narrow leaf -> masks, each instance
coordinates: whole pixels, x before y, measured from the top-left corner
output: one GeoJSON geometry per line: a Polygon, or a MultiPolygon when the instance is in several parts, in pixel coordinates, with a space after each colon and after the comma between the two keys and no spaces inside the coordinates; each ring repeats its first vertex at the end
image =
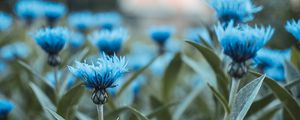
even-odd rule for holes
{"type": "Polygon", "coordinates": [[[134,108],[133,108],[129,106],[125,106],[125,107],[120,108],[113,111],[105,115],[104,118],[107,119],[111,120],[112,119],[116,119],[118,118],[118,114],[121,114],[123,112],[128,111],[132,113],[140,120],[149,120],[145,115],[134,108]]]}
{"type": "Polygon", "coordinates": [[[239,90],[239,91],[236,95],[234,100],[233,103],[231,114],[231,120],[243,120],[246,115],[246,114],[250,108],[251,105],[256,97],[256,96],[258,92],[261,87],[262,84],[265,77],[265,75],[262,76],[252,81],[239,90]]]}
{"type": "Polygon", "coordinates": [[[296,66],[299,71],[300,69],[300,51],[298,50],[296,49],[298,48],[292,47],[291,50],[291,63],[295,65],[296,66]]]}
{"type": "MultiPolygon", "coordinates": [[[[295,120],[300,120],[300,113],[299,115],[300,108],[298,103],[297,102],[287,90],[280,86],[280,85],[270,78],[266,78],[265,80],[265,84],[271,89],[273,93],[282,103],[284,107],[287,111],[293,118],[295,120]]],[[[251,73],[254,75],[258,76],[261,74],[252,71],[251,73]]]]}
{"type": "Polygon", "coordinates": [[[223,95],[219,92],[212,86],[209,84],[207,84],[211,91],[212,91],[214,95],[222,105],[226,113],[229,113],[230,111],[230,109],[228,105],[228,102],[223,95]]]}
{"type": "Polygon", "coordinates": [[[57,120],[65,120],[65,119],[54,111],[48,108],[47,107],[47,111],[57,120]]]}
{"type": "Polygon", "coordinates": [[[128,107],[128,108],[132,113],[136,115],[136,117],[140,118],[138,119],[141,120],[149,120],[145,115],[134,108],[132,107],[128,107]]]}
{"type": "MultiPolygon", "coordinates": [[[[163,120],[167,119],[168,120],[172,119],[172,116],[170,112],[168,107],[162,110],[160,111],[162,112],[156,112],[156,113],[151,115],[151,117],[149,114],[149,118],[156,117],[157,120],[163,120]]],[[[154,96],[150,96],[150,101],[152,109],[161,108],[159,107],[164,106],[163,102],[162,102],[155,97],[154,96]]]]}
{"type": "Polygon", "coordinates": [[[74,113],[74,106],[77,105],[81,97],[84,92],[84,89],[81,84],[78,84],[78,85],[69,90],[61,99],[59,102],[58,106],[57,113],[61,115],[65,118],[70,119],[72,119],[72,113],[74,113]]]}
{"type": "Polygon", "coordinates": [[[171,92],[174,88],[177,82],[176,83],[180,70],[182,64],[181,55],[180,53],[177,53],[174,57],[173,59],[168,66],[162,79],[162,89],[161,87],[163,95],[162,98],[164,98],[165,101],[169,101],[170,97],[171,99],[171,95],[172,93],[171,92]]]}

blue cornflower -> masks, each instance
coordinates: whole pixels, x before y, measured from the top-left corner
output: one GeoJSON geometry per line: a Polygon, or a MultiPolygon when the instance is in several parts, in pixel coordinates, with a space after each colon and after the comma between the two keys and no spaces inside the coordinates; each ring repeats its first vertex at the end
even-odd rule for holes
{"type": "Polygon", "coordinates": [[[77,29],[77,30],[84,31],[92,28],[93,26],[94,28],[95,22],[94,16],[91,12],[85,11],[81,11],[83,12],[76,12],[69,15],[68,20],[70,26],[77,29]]]}
{"type": "Polygon", "coordinates": [[[89,64],[85,63],[75,62],[75,67],[68,66],[71,73],[82,80],[87,88],[92,89],[94,89],[93,96],[92,94],[92,99],[95,104],[103,104],[107,102],[108,95],[106,89],[109,88],[116,87],[115,82],[123,76],[127,70],[126,65],[127,67],[127,63],[124,57],[118,57],[115,55],[110,57],[103,53],[101,57],[98,60],[96,64],[89,64]]]}
{"type": "Polygon", "coordinates": [[[122,18],[120,14],[116,12],[105,12],[101,13],[98,13],[96,16],[97,21],[96,22],[97,26],[98,26],[102,29],[112,30],[114,28],[120,26],[121,22],[122,22],[122,18]]]}
{"type": "Polygon", "coordinates": [[[1,99],[0,100],[0,120],[2,118],[6,118],[10,111],[11,112],[13,110],[14,106],[15,105],[11,102],[7,100],[1,99]]]}
{"type": "Polygon", "coordinates": [[[67,40],[68,42],[69,38],[69,31],[66,29],[62,27],[57,27],[53,28],[43,28],[39,30],[32,36],[33,38],[40,47],[50,55],[58,55],[58,54],[63,48],[67,40]]]}
{"type": "Polygon", "coordinates": [[[29,47],[24,43],[22,42],[16,42],[5,46],[0,50],[1,54],[1,58],[5,59],[5,60],[9,61],[17,59],[23,59],[27,57],[29,55],[30,51],[29,47]]]}
{"type": "Polygon", "coordinates": [[[256,27],[258,26],[253,27],[253,28],[247,25],[234,27],[232,22],[228,24],[227,28],[224,29],[220,24],[214,28],[217,35],[218,40],[220,41],[222,46],[224,50],[224,54],[230,57],[234,62],[238,63],[242,63],[256,56],[257,51],[263,47],[266,43],[272,36],[274,32],[273,28],[269,26],[265,28],[263,27],[256,27]]]}
{"type": "Polygon", "coordinates": [[[203,28],[191,28],[187,30],[186,29],[185,36],[185,37],[197,43],[203,43],[199,40],[202,39],[206,42],[211,45],[213,44],[208,32],[207,29],[203,28]]]}
{"type": "Polygon", "coordinates": [[[16,3],[15,10],[16,14],[21,18],[27,20],[28,22],[32,22],[32,20],[34,20],[42,16],[43,12],[43,3],[42,1],[30,0],[20,0],[16,3]]]}
{"type": "Polygon", "coordinates": [[[50,2],[44,2],[44,15],[47,19],[49,22],[53,22],[64,16],[66,12],[66,8],[64,4],[60,3],[50,2]]]}
{"type": "Polygon", "coordinates": [[[82,33],[76,32],[71,32],[70,34],[70,38],[68,42],[71,48],[74,49],[78,49],[82,47],[84,45],[85,41],[85,37],[82,33]]]}
{"type": "Polygon", "coordinates": [[[96,31],[90,34],[88,38],[89,38],[90,42],[96,46],[101,52],[104,52],[109,55],[113,55],[114,53],[118,53],[121,49],[123,42],[128,38],[128,34],[127,30],[119,28],[120,29],[116,29],[109,31],[111,30],[106,30],[96,31]]]}
{"type": "Polygon", "coordinates": [[[6,13],[0,11],[0,32],[3,31],[7,30],[12,24],[13,19],[12,18],[11,16],[6,13]]]}
{"type": "Polygon", "coordinates": [[[289,60],[290,56],[290,50],[275,50],[266,48],[262,48],[264,49],[259,50],[256,57],[255,56],[255,61],[258,65],[258,68],[264,73],[266,73],[266,75],[274,79],[274,80],[283,81],[284,81],[285,77],[284,72],[284,62],[285,60],[289,60]]]}
{"type": "Polygon", "coordinates": [[[151,27],[149,30],[149,34],[152,39],[161,46],[164,46],[167,40],[170,38],[174,31],[174,28],[169,26],[158,26],[154,27],[151,27]]]}
{"type": "Polygon", "coordinates": [[[98,60],[96,64],[90,64],[92,65],[85,63],[75,62],[75,67],[73,67],[69,66],[69,70],[77,77],[81,79],[88,88],[93,89],[104,89],[112,87],[115,87],[114,82],[123,76],[126,71],[127,73],[127,63],[124,57],[118,57],[114,55],[115,56],[110,57],[103,53],[102,56],[98,60]]]}
{"type": "Polygon", "coordinates": [[[300,20],[296,21],[297,20],[290,20],[289,22],[288,20],[285,26],[285,29],[289,32],[299,41],[300,41],[300,20]]]}
{"type": "Polygon", "coordinates": [[[247,22],[253,20],[254,18],[253,14],[258,12],[262,10],[262,7],[260,6],[258,7],[254,5],[253,4],[251,0],[211,0],[210,4],[216,11],[218,17],[221,21],[228,22],[231,20],[234,20],[234,22],[247,22]]]}

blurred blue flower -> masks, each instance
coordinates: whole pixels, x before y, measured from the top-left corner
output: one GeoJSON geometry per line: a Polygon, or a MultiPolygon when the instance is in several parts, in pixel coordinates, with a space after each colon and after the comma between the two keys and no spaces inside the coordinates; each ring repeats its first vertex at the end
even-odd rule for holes
{"type": "Polygon", "coordinates": [[[164,46],[166,42],[171,36],[174,32],[176,30],[172,27],[168,26],[154,26],[156,27],[151,27],[149,30],[149,34],[152,39],[153,40],[157,43],[162,46],[164,46]]]}
{"type": "Polygon", "coordinates": [[[9,69],[8,64],[1,60],[0,61],[0,76],[2,76],[6,74],[7,72],[8,74],[9,69]]]}
{"type": "Polygon", "coordinates": [[[69,15],[68,20],[69,25],[74,28],[78,30],[83,31],[90,29],[93,27],[94,27],[95,23],[94,15],[90,12],[86,11],[81,11],[83,12],[76,12],[69,15]]]}
{"type": "Polygon", "coordinates": [[[1,58],[5,59],[3,60],[11,61],[17,59],[23,59],[27,57],[29,55],[30,51],[29,47],[24,43],[22,42],[16,42],[5,46],[0,50],[1,54],[1,58]]]}
{"type": "Polygon", "coordinates": [[[262,48],[264,49],[259,50],[256,57],[255,56],[255,61],[258,65],[258,68],[268,76],[275,80],[282,81],[284,81],[285,77],[284,72],[284,62],[285,60],[289,60],[290,56],[290,49],[286,50],[275,50],[266,48],[262,48]]]}
{"type": "Polygon", "coordinates": [[[234,27],[232,22],[228,24],[227,28],[223,29],[222,25],[218,24],[218,26],[215,26],[215,31],[217,35],[218,40],[220,41],[222,46],[224,50],[224,54],[230,57],[234,62],[238,63],[242,63],[256,56],[257,51],[263,47],[266,43],[268,41],[269,41],[272,36],[274,32],[273,28],[269,26],[265,28],[266,27],[256,27],[258,26],[253,27],[253,28],[247,25],[234,27]]]}
{"type": "Polygon", "coordinates": [[[120,14],[116,12],[102,12],[104,13],[100,13],[96,14],[96,24],[102,29],[112,30],[114,28],[120,26],[121,22],[122,22],[122,18],[120,14]]]}
{"type": "Polygon", "coordinates": [[[288,20],[285,26],[285,29],[289,32],[299,41],[300,41],[300,20],[296,21],[297,20],[290,20],[289,22],[288,20]]]}
{"type": "Polygon", "coordinates": [[[12,18],[11,16],[6,13],[0,11],[0,32],[3,31],[7,30],[12,24],[13,19],[12,18]]]}
{"type": "Polygon", "coordinates": [[[57,55],[63,48],[67,40],[68,42],[69,38],[69,34],[70,34],[68,30],[62,27],[57,27],[53,28],[44,28],[39,30],[32,36],[33,38],[40,47],[50,55],[57,55]]]}
{"type": "Polygon", "coordinates": [[[186,38],[200,44],[203,43],[199,40],[201,39],[208,43],[209,45],[213,45],[212,41],[208,32],[207,29],[203,28],[191,28],[187,30],[186,29],[185,36],[186,38]]]}
{"type": "Polygon", "coordinates": [[[253,20],[254,18],[253,14],[258,12],[262,10],[262,7],[260,6],[258,7],[253,4],[251,0],[211,0],[210,4],[216,11],[218,17],[221,21],[228,22],[231,20],[234,20],[234,22],[247,22],[253,20]]]}
{"type": "Polygon", "coordinates": [[[71,32],[70,34],[70,38],[68,42],[71,48],[74,49],[78,49],[82,47],[84,45],[85,41],[85,37],[82,33],[76,32],[71,32]]]}
{"type": "Polygon", "coordinates": [[[92,44],[93,44],[102,52],[104,52],[109,55],[113,55],[114,53],[118,53],[121,49],[123,42],[128,38],[128,34],[127,30],[119,28],[120,29],[116,29],[109,31],[111,30],[106,30],[96,31],[92,33],[88,36],[88,38],[92,44]]]}
{"type": "Polygon", "coordinates": [[[43,10],[44,14],[44,15],[48,20],[53,21],[54,21],[64,16],[66,12],[66,8],[64,4],[60,3],[52,2],[44,2],[44,7],[43,5],[44,11],[43,10]]]}
{"type": "Polygon", "coordinates": [[[86,86],[88,88],[98,90],[106,90],[106,88],[116,87],[115,86],[115,81],[122,77],[127,70],[126,65],[127,67],[127,63],[124,57],[118,57],[115,55],[111,57],[106,55],[104,52],[101,57],[98,60],[96,64],[93,64],[81,63],[77,61],[75,63],[75,67],[68,66],[69,69],[71,73],[82,80],[86,86]]]}
{"type": "Polygon", "coordinates": [[[0,119],[3,118],[5,118],[9,113],[10,112],[12,111],[15,106],[12,102],[8,101],[9,100],[0,99],[0,119]]]}
{"type": "Polygon", "coordinates": [[[23,19],[28,20],[26,21],[31,21],[40,17],[43,15],[43,3],[42,1],[32,0],[20,0],[16,3],[15,10],[15,11],[17,15],[18,16],[23,19]]]}

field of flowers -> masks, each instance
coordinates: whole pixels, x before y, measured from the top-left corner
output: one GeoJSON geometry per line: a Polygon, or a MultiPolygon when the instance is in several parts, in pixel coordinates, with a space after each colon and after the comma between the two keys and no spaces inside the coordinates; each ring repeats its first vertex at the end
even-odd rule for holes
{"type": "MultiPolygon", "coordinates": [[[[114,11],[94,11],[84,10],[70,11],[65,2],[30,0],[19,0],[14,3],[12,10],[0,11],[0,120],[91,120],[95,119],[102,120],[214,120],[300,120],[300,21],[296,16],[275,27],[256,19],[256,15],[269,7],[257,4],[250,0],[211,0],[203,1],[213,12],[216,22],[210,25],[195,26],[182,30],[171,24],[154,24],[147,27],[143,34],[128,23],[132,23],[127,14],[114,11]],[[286,33],[289,38],[277,37],[278,31],[286,33]],[[279,46],[282,44],[289,47],[278,49],[269,46],[279,46]],[[279,38],[296,40],[291,42],[279,38]],[[178,37],[184,33],[184,38],[178,37]]],[[[276,21],[270,17],[270,22],[276,21]]]]}

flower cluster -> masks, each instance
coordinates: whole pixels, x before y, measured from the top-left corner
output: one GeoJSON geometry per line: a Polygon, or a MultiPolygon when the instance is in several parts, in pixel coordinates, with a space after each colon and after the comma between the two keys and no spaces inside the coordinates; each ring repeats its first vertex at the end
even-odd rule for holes
{"type": "Polygon", "coordinates": [[[297,20],[291,20],[287,22],[285,26],[285,29],[289,32],[299,41],[300,41],[300,20],[296,21],[297,20]]]}
{"type": "Polygon", "coordinates": [[[70,26],[80,31],[84,31],[89,29],[93,27],[94,27],[95,23],[94,20],[95,22],[94,15],[90,12],[86,11],[83,11],[79,12],[71,13],[68,18],[68,22],[70,26]]]}
{"type": "Polygon", "coordinates": [[[7,30],[12,24],[13,19],[12,18],[11,16],[6,13],[2,12],[0,12],[0,32],[3,31],[7,30]]]}
{"type": "Polygon", "coordinates": [[[42,2],[40,1],[18,1],[15,7],[16,14],[22,19],[24,19],[29,22],[31,22],[37,18],[41,17],[43,15],[43,11],[42,2]]]}
{"type": "Polygon", "coordinates": [[[47,20],[50,25],[54,24],[57,20],[65,15],[66,11],[66,6],[65,8],[64,4],[52,2],[44,2],[44,12],[43,12],[45,17],[46,17],[47,20]]]}
{"type": "Polygon", "coordinates": [[[253,14],[258,12],[262,10],[262,7],[257,7],[250,1],[252,0],[211,0],[211,5],[216,11],[218,17],[221,21],[225,22],[229,22],[230,20],[234,20],[234,22],[247,22],[253,19],[254,18],[253,14]]]}
{"type": "Polygon", "coordinates": [[[104,52],[109,55],[113,55],[114,53],[118,53],[121,49],[123,42],[128,38],[128,34],[127,30],[120,28],[119,29],[107,30],[96,31],[90,34],[88,38],[89,38],[90,42],[96,46],[102,52],[104,52]]]}

